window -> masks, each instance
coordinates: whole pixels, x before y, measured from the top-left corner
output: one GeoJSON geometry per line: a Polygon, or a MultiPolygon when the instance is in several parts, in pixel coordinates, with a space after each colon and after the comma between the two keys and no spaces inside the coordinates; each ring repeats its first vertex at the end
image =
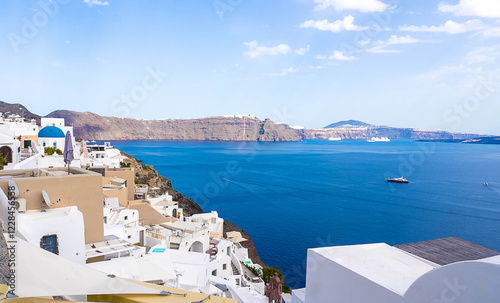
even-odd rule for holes
{"type": "Polygon", "coordinates": [[[47,236],[43,236],[40,241],[40,247],[43,249],[53,253],[57,255],[59,254],[58,249],[58,240],[57,235],[45,235],[47,236]]]}
{"type": "Polygon", "coordinates": [[[227,268],[227,264],[223,264],[223,270],[226,270],[227,268]]]}
{"type": "Polygon", "coordinates": [[[128,220],[128,216],[124,216],[124,219],[125,221],[128,220]]]}
{"type": "Polygon", "coordinates": [[[230,247],[228,247],[227,250],[227,255],[230,256],[230,247]]]}

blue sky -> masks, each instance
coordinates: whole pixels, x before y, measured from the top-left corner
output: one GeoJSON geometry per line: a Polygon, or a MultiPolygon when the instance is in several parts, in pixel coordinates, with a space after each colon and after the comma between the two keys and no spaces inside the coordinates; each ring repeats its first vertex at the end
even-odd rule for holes
{"type": "Polygon", "coordinates": [[[98,0],[58,0],[20,1],[8,0],[1,3],[0,19],[0,100],[21,103],[42,116],[58,109],[95,112],[99,114],[144,119],[189,118],[237,114],[250,114],[305,127],[321,127],[340,120],[357,119],[374,124],[465,132],[500,134],[498,119],[500,112],[500,6],[496,0],[451,0],[447,1],[385,0],[210,0],[206,1],[98,0]]]}

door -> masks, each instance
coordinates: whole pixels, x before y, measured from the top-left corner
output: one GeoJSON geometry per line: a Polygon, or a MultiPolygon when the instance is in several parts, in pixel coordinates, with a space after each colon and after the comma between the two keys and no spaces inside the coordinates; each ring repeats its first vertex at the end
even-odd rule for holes
{"type": "Polygon", "coordinates": [[[28,148],[31,144],[31,140],[24,140],[24,148],[28,148]]]}

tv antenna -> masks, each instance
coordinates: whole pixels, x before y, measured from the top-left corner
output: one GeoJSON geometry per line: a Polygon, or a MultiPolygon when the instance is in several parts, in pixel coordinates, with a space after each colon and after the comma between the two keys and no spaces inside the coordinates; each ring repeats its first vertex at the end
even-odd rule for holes
{"type": "Polygon", "coordinates": [[[9,191],[12,190],[13,194],[13,195],[15,198],[15,207],[17,211],[25,211],[26,209],[26,199],[19,199],[19,196],[24,193],[29,192],[29,189],[28,189],[21,193],[19,192],[19,188],[15,181],[12,179],[10,179],[9,182],[9,191]]]}
{"type": "Polygon", "coordinates": [[[17,198],[20,195],[18,186],[17,185],[15,181],[11,179],[9,181],[9,189],[13,189],[14,196],[17,198]]]}
{"type": "Polygon", "coordinates": [[[42,190],[42,195],[43,199],[42,206],[42,212],[45,212],[44,205],[45,204],[50,207],[52,204],[52,203],[46,191],[44,190],[42,190]]]}

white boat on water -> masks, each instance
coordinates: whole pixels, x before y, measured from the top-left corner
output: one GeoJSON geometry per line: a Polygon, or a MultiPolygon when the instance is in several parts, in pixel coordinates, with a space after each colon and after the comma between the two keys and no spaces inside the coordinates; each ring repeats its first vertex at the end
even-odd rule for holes
{"type": "Polygon", "coordinates": [[[329,138],[328,139],[328,140],[333,141],[339,141],[343,140],[339,137],[331,137],[329,138]]]}
{"type": "Polygon", "coordinates": [[[368,142],[390,142],[390,139],[387,137],[373,137],[370,139],[366,141],[368,142]]]}
{"type": "Polygon", "coordinates": [[[394,178],[386,179],[387,182],[398,183],[410,183],[406,178],[402,177],[398,178],[394,178]]]}

